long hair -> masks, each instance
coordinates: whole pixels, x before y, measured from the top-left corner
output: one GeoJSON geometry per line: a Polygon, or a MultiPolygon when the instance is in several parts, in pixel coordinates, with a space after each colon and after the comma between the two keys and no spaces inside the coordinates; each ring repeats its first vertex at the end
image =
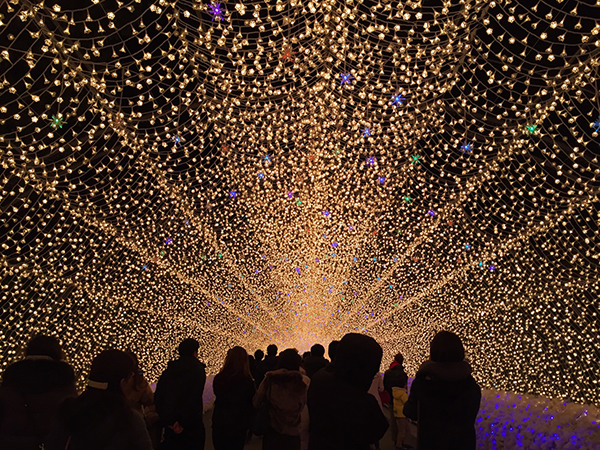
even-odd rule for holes
{"type": "Polygon", "coordinates": [[[464,360],[465,356],[465,349],[459,336],[452,332],[446,331],[439,331],[430,343],[430,357],[432,361],[439,362],[459,362],[464,360]]]}
{"type": "Polygon", "coordinates": [[[239,346],[237,346],[230,349],[227,354],[223,367],[219,373],[228,378],[252,378],[252,377],[249,365],[249,356],[245,349],[239,346]]]}
{"type": "Polygon", "coordinates": [[[71,439],[69,448],[75,450],[83,449],[88,450],[103,450],[108,448],[109,442],[116,436],[126,434],[131,426],[132,414],[121,387],[121,380],[127,379],[134,375],[135,365],[133,359],[123,351],[117,350],[105,350],[95,357],[92,363],[88,379],[106,387],[89,387],[78,398],[68,399],[61,405],[59,412],[60,421],[71,439]]]}

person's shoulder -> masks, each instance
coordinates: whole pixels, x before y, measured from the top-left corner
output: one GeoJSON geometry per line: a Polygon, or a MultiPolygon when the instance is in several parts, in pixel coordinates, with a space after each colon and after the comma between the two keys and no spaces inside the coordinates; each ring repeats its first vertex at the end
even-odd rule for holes
{"type": "Polygon", "coordinates": [[[470,385],[471,389],[480,393],[481,393],[481,388],[480,386],[472,375],[470,375],[467,379],[468,384],[470,385]]]}
{"type": "Polygon", "coordinates": [[[193,366],[195,371],[196,371],[199,373],[205,374],[207,366],[202,362],[194,358],[193,366]]]}
{"type": "Polygon", "coordinates": [[[326,387],[328,386],[333,387],[335,384],[335,376],[333,372],[332,368],[332,367],[327,366],[313,374],[310,380],[310,387],[322,387],[322,386],[326,387]]]}
{"type": "Polygon", "coordinates": [[[2,386],[7,387],[18,381],[26,370],[27,365],[22,364],[26,361],[22,360],[21,361],[17,361],[9,365],[5,370],[2,376],[2,386]]]}
{"type": "Polygon", "coordinates": [[[75,383],[75,375],[74,370],[72,366],[66,362],[62,361],[57,361],[55,367],[57,373],[66,384],[75,383]]]}
{"type": "Polygon", "coordinates": [[[308,386],[306,387],[310,386],[311,380],[312,379],[307,376],[308,375],[302,374],[302,378],[303,382],[308,386]]]}

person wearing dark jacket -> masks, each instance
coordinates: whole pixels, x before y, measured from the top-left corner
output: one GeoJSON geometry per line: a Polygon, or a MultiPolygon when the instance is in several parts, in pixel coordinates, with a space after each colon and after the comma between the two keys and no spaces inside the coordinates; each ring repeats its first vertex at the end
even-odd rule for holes
{"type": "Polygon", "coordinates": [[[301,446],[302,418],[302,413],[306,404],[307,388],[311,380],[300,372],[301,358],[296,349],[286,349],[279,355],[277,370],[267,372],[253,399],[254,405],[257,409],[266,401],[269,405],[270,426],[263,438],[262,450],[300,450],[301,446]]]}
{"type": "Polygon", "coordinates": [[[333,362],[338,348],[339,346],[340,341],[336,340],[332,340],[334,341],[331,341],[328,347],[328,353],[330,361],[333,362]]]}
{"type": "Polygon", "coordinates": [[[254,415],[253,400],[256,390],[250,371],[248,354],[244,348],[237,346],[228,351],[223,368],[215,377],[213,383],[213,391],[216,396],[212,420],[212,434],[214,450],[242,450],[254,415]]]}
{"type": "Polygon", "coordinates": [[[59,416],[62,439],[60,445],[45,447],[54,450],[152,450],[152,444],[143,417],[129,406],[125,392],[132,389],[135,367],[133,359],[121,350],[105,350],[95,357],[92,363],[87,388],[80,396],[74,399],[67,399],[60,407],[59,416]]]}
{"type": "Polygon", "coordinates": [[[14,363],[5,370],[0,391],[0,450],[38,450],[43,443],[47,447],[50,433],[56,428],[59,404],[67,398],[76,396],[74,371],[70,365],[61,361],[63,354],[60,344],[56,338],[39,334],[28,343],[25,354],[25,359],[14,363]]]}
{"type": "Polygon", "coordinates": [[[154,399],[157,413],[165,426],[165,444],[167,448],[175,450],[203,450],[205,445],[205,430],[203,422],[203,393],[206,380],[205,365],[198,360],[199,343],[194,339],[185,339],[179,346],[179,359],[169,362],[167,369],[163,372],[157,384],[154,399]]]}
{"type": "Polygon", "coordinates": [[[267,354],[258,366],[258,377],[256,380],[257,386],[259,386],[267,372],[275,370],[277,367],[278,359],[277,355],[278,349],[275,344],[270,344],[267,348],[267,354]]]}
{"type": "Polygon", "coordinates": [[[250,364],[250,369],[252,377],[255,381],[255,385],[257,388],[262,380],[261,366],[264,356],[264,352],[259,349],[254,352],[254,365],[250,364]]]}
{"type": "Polygon", "coordinates": [[[350,333],[343,337],[338,347],[334,361],[328,369],[317,372],[312,379],[308,394],[308,403],[310,418],[310,431],[309,450],[369,450],[371,444],[377,443],[388,429],[388,422],[377,401],[368,391],[374,377],[380,367],[382,356],[382,349],[374,339],[365,335],[350,333]]]}
{"type": "Polygon", "coordinates": [[[407,389],[408,377],[403,366],[404,359],[402,353],[397,353],[389,368],[384,374],[383,385],[389,397],[393,412],[392,431],[397,449],[407,448],[404,443],[406,437],[407,419],[403,413],[404,402],[407,400],[407,389]]]}
{"type": "Polygon", "coordinates": [[[304,362],[304,366],[306,373],[309,378],[312,378],[315,373],[329,364],[329,362],[324,356],[325,352],[325,348],[320,344],[316,344],[311,347],[310,355],[305,358],[304,362]]]}
{"type": "Polygon", "coordinates": [[[421,365],[412,384],[408,400],[404,406],[404,415],[418,423],[418,450],[474,450],[476,446],[476,437],[474,425],[480,407],[481,389],[471,375],[471,366],[464,360],[465,352],[460,338],[452,332],[442,331],[435,336],[430,345],[430,359],[421,365]]]}
{"type": "Polygon", "coordinates": [[[384,374],[384,389],[387,391],[391,398],[393,398],[393,393],[392,391],[393,387],[406,388],[408,380],[408,377],[403,366],[404,359],[402,354],[398,353],[395,357],[388,370],[384,374]]]}

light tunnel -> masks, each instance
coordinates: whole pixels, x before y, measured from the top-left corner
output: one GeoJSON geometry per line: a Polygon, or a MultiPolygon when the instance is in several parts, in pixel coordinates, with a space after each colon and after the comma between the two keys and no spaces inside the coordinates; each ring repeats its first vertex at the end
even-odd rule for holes
{"type": "Polygon", "coordinates": [[[462,337],[477,380],[484,388],[599,404],[600,323],[598,317],[600,188],[599,5],[571,0],[543,2],[464,0],[379,1],[363,0],[203,2],[191,1],[59,1],[42,3],[7,1],[0,4],[0,305],[0,370],[19,357],[25,341],[38,332],[58,335],[82,383],[94,355],[107,347],[130,348],[138,354],[149,379],[156,380],[182,338],[195,337],[201,342],[200,356],[212,374],[220,369],[226,350],[237,344],[252,352],[271,343],[304,351],[317,342],[325,345],[349,332],[367,333],[383,345],[385,362],[400,350],[412,375],[428,355],[429,342],[437,330],[452,330],[462,337]]]}

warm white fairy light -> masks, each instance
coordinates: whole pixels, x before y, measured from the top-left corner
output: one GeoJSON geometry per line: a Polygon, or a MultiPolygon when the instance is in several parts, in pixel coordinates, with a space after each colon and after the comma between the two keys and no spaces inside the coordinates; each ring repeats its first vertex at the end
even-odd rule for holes
{"type": "Polygon", "coordinates": [[[434,331],[449,328],[464,336],[478,378],[485,386],[597,403],[600,330],[598,324],[600,144],[597,127],[599,113],[600,7],[574,2],[447,0],[438,2],[294,1],[227,3],[161,0],[149,7],[138,0],[117,3],[116,10],[104,2],[32,4],[16,0],[0,4],[0,210],[2,270],[1,326],[3,366],[13,360],[25,340],[38,330],[58,333],[82,377],[91,357],[104,346],[133,347],[153,378],[160,372],[179,340],[192,335],[202,340],[202,357],[214,372],[228,347],[239,344],[251,350],[273,343],[305,349],[313,342],[325,343],[357,329],[381,341],[388,356],[400,349],[413,373],[425,354],[434,331]]]}

